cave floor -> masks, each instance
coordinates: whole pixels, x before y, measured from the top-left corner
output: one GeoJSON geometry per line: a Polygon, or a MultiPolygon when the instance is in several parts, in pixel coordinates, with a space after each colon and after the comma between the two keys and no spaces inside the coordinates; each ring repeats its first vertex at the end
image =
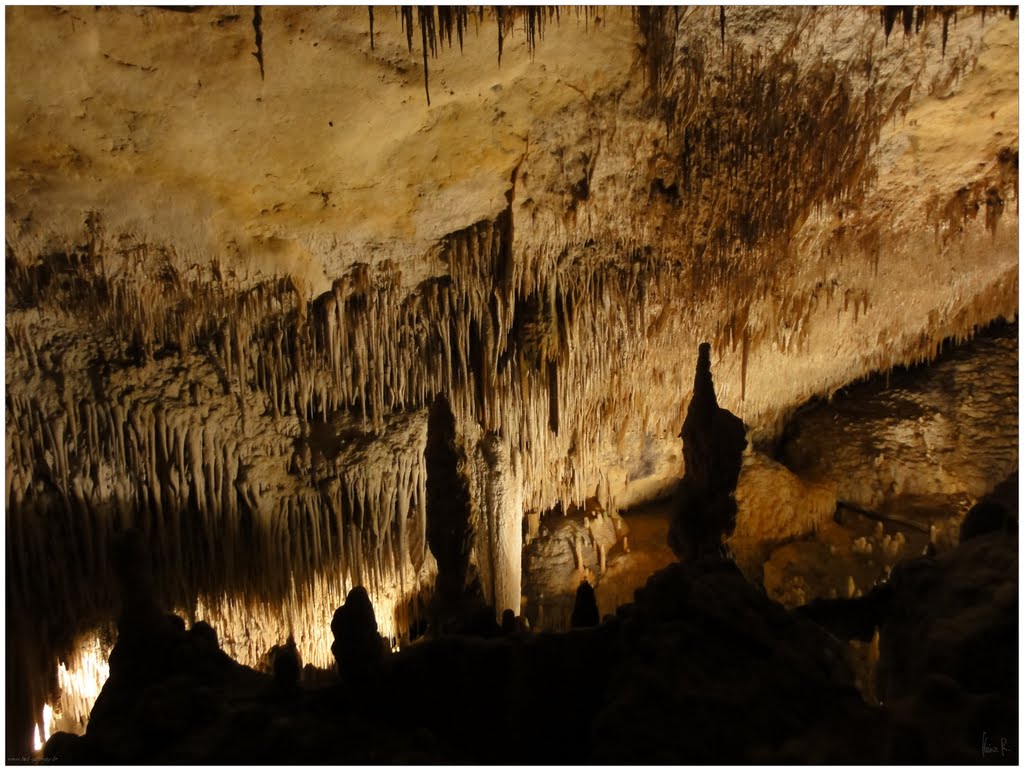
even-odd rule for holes
{"type": "Polygon", "coordinates": [[[628,542],[629,552],[625,550],[622,542],[618,543],[609,551],[607,570],[600,578],[595,589],[598,607],[602,614],[610,613],[620,606],[633,601],[634,592],[645,584],[650,575],[677,560],[667,543],[671,509],[668,501],[659,501],[640,506],[623,513],[623,518],[629,527],[628,542]]]}
{"type": "Polygon", "coordinates": [[[790,608],[821,598],[862,596],[876,584],[885,581],[897,561],[921,555],[929,543],[929,529],[934,528],[936,549],[943,551],[955,546],[957,530],[970,503],[966,498],[939,496],[916,496],[887,504],[878,514],[887,519],[883,521],[840,506],[837,512],[837,521],[828,522],[815,533],[775,547],[760,567],[760,579],[769,597],[790,608]]]}
{"type": "MultiPolygon", "coordinates": [[[[834,520],[826,523],[814,533],[781,544],[732,544],[736,559],[751,579],[762,584],[769,597],[790,609],[819,598],[860,596],[885,579],[897,561],[922,555],[929,542],[929,530],[934,527],[934,542],[940,552],[956,546],[958,528],[972,501],[964,496],[905,496],[887,503],[875,514],[885,522],[841,505],[834,520]]],[[[628,553],[619,542],[609,554],[607,571],[601,576],[595,590],[602,615],[632,601],[635,589],[642,587],[650,575],[676,560],[667,543],[672,504],[669,499],[642,505],[621,514],[629,527],[628,553]]]]}

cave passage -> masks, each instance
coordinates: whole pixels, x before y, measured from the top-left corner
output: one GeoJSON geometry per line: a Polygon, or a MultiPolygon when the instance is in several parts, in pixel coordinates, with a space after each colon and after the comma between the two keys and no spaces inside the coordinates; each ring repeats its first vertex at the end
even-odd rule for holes
{"type": "Polygon", "coordinates": [[[1017,686],[997,670],[1016,670],[1019,248],[1018,23],[1014,7],[253,7],[9,7],[6,13],[5,487],[7,608],[7,759],[103,763],[576,763],[987,762],[1016,744],[1017,686]]]}

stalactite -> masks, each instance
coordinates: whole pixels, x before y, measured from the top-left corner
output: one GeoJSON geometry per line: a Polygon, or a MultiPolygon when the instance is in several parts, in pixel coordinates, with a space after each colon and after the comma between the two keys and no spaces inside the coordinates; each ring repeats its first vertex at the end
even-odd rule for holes
{"type": "Polygon", "coordinates": [[[741,376],[741,401],[746,401],[746,389],[747,369],[749,357],[750,341],[750,332],[748,327],[744,325],[742,336],[742,353],[741,376]]]}
{"type": "Polygon", "coordinates": [[[548,361],[547,366],[547,370],[549,397],[549,426],[552,432],[557,435],[559,430],[559,407],[558,384],[558,374],[557,363],[554,361],[548,361]]]}
{"type": "Polygon", "coordinates": [[[905,37],[909,37],[913,27],[914,8],[912,6],[902,7],[902,19],[905,37]]]}
{"type": "Polygon", "coordinates": [[[421,32],[424,75],[424,85],[428,107],[430,103],[428,57],[428,41],[432,55],[436,56],[436,32],[434,22],[434,8],[422,6],[418,8],[419,22],[421,32]]]}
{"type": "Polygon", "coordinates": [[[402,28],[406,35],[407,45],[409,52],[412,53],[413,19],[413,6],[401,6],[401,20],[402,28]]]}
{"type": "Polygon", "coordinates": [[[500,66],[503,53],[504,35],[505,29],[505,8],[498,5],[495,9],[497,32],[498,64],[500,66]]]}
{"type": "Polygon", "coordinates": [[[261,77],[261,81],[265,79],[264,74],[263,38],[262,29],[262,10],[260,6],[254,6],[253,22],[252,22],[255,34],[255,40],[256,50],[253,54],[259,65],[261,77]]]}

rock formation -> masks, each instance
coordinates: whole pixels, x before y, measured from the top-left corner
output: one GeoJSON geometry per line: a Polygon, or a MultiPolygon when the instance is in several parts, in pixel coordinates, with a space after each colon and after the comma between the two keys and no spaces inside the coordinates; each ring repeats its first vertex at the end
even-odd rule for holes
{"type": "Polygon", "coordinates": [[[428,422],[425,462],[427,471],[426,486],[426,530],[427,542],[438,566],[435,593],[439,617],[457,614],[463,604],[463,596],[467,588],[470,552],[473,534],[471,519],[471,503],[464,471],[466,460],[457,439],[455,422],[447,398],[438,397],[431,407],[428,422]]]}
{"type": "Polygon", "coordinates": [[[997,324],[967,344],[943,352],[931,367],[903,370],[850,386],[832,399],[807,405],[791,422],[781,443],[781,458],[790,469],[809,480],[834,484],[838,499],[870,510],[895,509],[916,497],[964,495],[975,501],[990,491],[1018,467],[1018,339],[1017,324],[997,324]]]}
{"type": "Polygon", "coordinates": [[[920,557],[898,564],[889,580],[858,599],[818,600],[800,610],[840,638],[870,640],[876,629],[879,637],[878,694],[897,720],[930,720],[930,712],[947,710],[951,734],[943,730],[925,731],[911,749],[917,759],[937,754],[964,762],[980,762],[982,730],[995,737],[1012,735],[1017,722],[1018,596],[1018,535],[996,532],[979,535],[941,555],[920,557]],[[976,739],[974,748],[963,747],[966,735],[976,739]]]}
{"type": "Polygon", "coordinates": [[[516,614],[510,609],[505,609],[502,614],[501,629],[503,634],[508,635],[514,634],[518,629],[518,624],[516,614]]]}
{"type": "MultiPolygon", "coordinates": [[[[705,763],[912,762],[977,761],[981,730],[991,730],[995,745],[1016,726],[1016,679],[1005,675],[1016,663],[1016,536],[992,532],[969,541],[951,553],[909,562],[891,584],[856,601],[843,601],[792,612],[773,602],[724,559],[674,564],[654,574],[631,602],[600,623],[566,634],[514,635],[486,641],[454,636],[422,641],[398,652],[373,673],[373,688],[359,688],[375,633],[369,597],[357,587],[331,624],[353,647],[338,650],[345,667],[342,681],[308,690],[300,683],[293,699],[280,699],[272,677],[232,663],[197,624],[188,632],[165,626],[166,658],[151,657],[145,677],[112,676],[105,686],[84,737],[53,734],[43,752],[53,762],[102,764],[263,762],[268,763],[526,763],[540,756],[561,763],[705,763]],[[885,705],[868,706],[854,689],[848,651],[818,624],[846,637],[881,625],[885,705]],[[503,742],[500,737],[528,732],[530,742],[503,742]],[[429,693],[430,710],[417,705],[429,693]]],[[[1014,745],[1003,759],[1015,761],[1020,751],[1014,745]]]]}
{"type": "Polygon", "coordinates": [[[600,622],[600,615],[593,587],[585,580],[580,582],[576,592],[574,606],[571,621],[572,628],[579,628],[595,626],[600,622]]]}
{"type": "Polygon", "coordinates": [[[699,348],[693,392],[680,435],[683,441],[685,472],[678,489],[669,536],[669,544],[680,559],[687,560],[720,553],[726,539],[736,528],[736,502],[733,495],[740,475],[743,452],[747,445],[746,430],[741,419],[718,405],[711,373],[710,343],[702,343],[699,348]]]}
{"type": "Polygon", "coordinates": [[[293,637],[289,636],[286,642],[280,646],[276,646],[270,652],[270,657],[275,687],[281,695],[294,694],[298,685],[302,667],[302,662],[293,637]]]}
{"type": "Polygon", "coordinates": [[[331,649],[336,661],[339,674],[348,682],[361,686],[373,679],[379,669],[385,649],[384,643],[379,634],[373,608],[365,589],[359,585],[351,590],[343,605],[336,610],[330,626],[335,639],[331,649]]]}
{"type": "Polygon", "coordinates": [[[149,554],[142,536],[137,530],[129,530],[119,534],[113,543],[113,566],[121,598],[121,610],[118,620],[118,635],[125,638],[142,637],[155,633],[165,623],[165,617],[157,602],[149,554]]]}
{"type": "Polygon", "coordinates": [[[959,542],[961,543],[987,533],[998,532],[1017,534],[1019,527],[1019,519],[1018,472],[1015,471],[1011,476],[1004,480],[990,493],[977,502],[966,514],[959,530],[959,542]]]}
{"type": "MultiPolygon", "coordinates": [[[[596,591],[606,587],[604,580],[609,561],[609,553],[613,553],[612,562],[625,553],[629,527],[619,514],[602,510],[594,499],[581,509],[571,509],[567,512],[553,511],[538,519],[536,530],[523,550],[524,578],[521,592],[526,601],[524,614],[535,626],[543,613],[543,629],[549,631],[563,631],[570,628],[577,590],[582,580],[587,580],[596,591]]],[[[622,587],[622,596],[628,599],[649,574],[650,570],[632,585],[622,587]]]]}

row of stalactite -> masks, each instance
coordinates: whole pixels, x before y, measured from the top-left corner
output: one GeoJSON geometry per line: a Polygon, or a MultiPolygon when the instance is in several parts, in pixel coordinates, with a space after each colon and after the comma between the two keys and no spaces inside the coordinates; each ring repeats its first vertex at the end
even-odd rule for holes
{"type": "MultiPolygon", "coordinates": [[[[38,591],[40,581],[62,581],[71,587],[77,575],[94,575],[104,570],[107,539],[118,528],[139,527],[148,532],[168,575],[189,575],[187,562],[200,552],[209,564],[209,582],[279,595],[287,586],[288,574],[259,569],[260,557],[301,577],[327,564],[339,565],[358,583],[373,589],[397,576],[412,585],[425,560],[423,490],[425,469],[422,456],[424,425],[415,413],[393,420],[385,441],[374,435],[369,439],[379,457],[366,463],[348,450],[359,442],[335,443],[328,456],[319,453],[313,466],[308,444],[296,451],[288,427],[296,422],[259,415],[253,436],[241,430],[238,404],[228,396],[212,394],[195,405],[186,396],[174,401],[162,387],[143,392],[135,387],[109,391],[114,402],[75,400],[65,414],[48,423],[37,399],[11,394],[8,411],[7,464],[8,521],[16,548],[9,566],[21,579],[14,584],[30,595],[38,591]],[[48,531],[58,521],[66,521],[70,552],[43,576],[32,576],[31,566],[47,565],[48,531]],[[246,543],[247,565],[236,565],[236,553],[224,543],[246,543]]],[[[55,591],[57,601],[70,593],[55,591]]]]}
{"type": "Polygon", "coordinates": [[[690,233],[694,255],[713,266],[739,246],[745,251],[771,244],[765,251],[769,260],[787,252],[794,233],[811,213],[837,201],[855,202],[874,182],[872,165],[867,160],[885,120],[905,104],[910,91],[889,94],[879,76],[864,78],[864,69],[871,70],[869,49],[845,63],[822,60],[810,66],[799,66],[790,50],[746,52],[740,45],[731,45],[719,55],[710,39],[694,34],[673,57],[674,65],[660,74],[659,97],[668,132],[674,136],[676,178],[664,179],[651,193],[672,205],[696,200],[706,205],[683,206],[681,231],[690,233]]]}
{"type": "MultiPolygon", "coordinates": [[[[122,350],[98,340],[93,353],[62,346],[59,338],[41,345],[31,325],[7,324],[10,369],[40,388],[14,389],[9,395],[7,490],[11,508],[18,509],[43,477],[64,499],[82,508],[112,501],[121,512],[137,505],[157,513],[193,507],[216,519],[236,516],[240,498],[257,510],[261,479],[248,482],[245,466],[253,457],[293,455],[280,436],[330,421],[338,412],[354,411],[366,430],[383,435],[389,414],[426,405],[435,394],[449,393],[460,424],[506,435],[516,468],[523,464],[527,506],[537,508],[585,500],[599,481],[587,473],[608,432],[672,430],[672,419],[650,422],[651,396],[632,373],[646,370],[656,380],[676,380],[673,357],[657,354],[687,326],[703,329],[718,351],[741,352],[745,368],[751,347],[769,344],[785,352],[803,349],[811,316],[824,307],[859,318],[871,305],[868,291],[828,281],[774,298],[768,281],[731,288],[721,305],[732,310],[719,316],[717,308],[682,306],[669,298],[689,296],[683,272],[650,269],[564,270],[542,279],[532,277],[528,294],[495,261],[505,260],[501,224],[487,222],[451,237],[447,256],[452,278],[431,281],[404,297],[397,281],[361,266],[335,283],[334,290],[300,315],[290,289],[249,291],[237,312],[219,322],[223,332],[172,359],[183,370],[170,374],[165,359],[150,359],[136,368],[122,358],[149,319],[134,317],[136,327],[116,336],[122,350]],[[566,458],[571,447],[576,457],[568,476],[581,482],[570,486],[548,473],[552,459],[566,458]],[[69,375],[77,365],[90,374],[89,380],[69,375]],[[753,315],[750,308],[768,302],[775,308],[753,315]],[[125,489],[126,479],[137,480],[135,491],[125,489]],[[282,421],[289,429],[264,430],[282,421]],[[648,419],[629,424],[647,409],[648,419]]],[[[227,302],[198,308],[197,315],[222,313],[227,302]]],[[[746,415],[758,413],[757,395],[747,395],[746,415]]],[[[216,326],[199,319],[186,326],[216,326]]]]}
{"type": "MultiPolygon", "coordinates": [[[[231,342],[182,357],[109,370],[99,384],[74,376],[70,365],[82,351],[36,338],[31,328],[8,324],[8,370],[13,381],[32,385],[8,390],[7,469],[9,594],[25,606],[44,595],[56,618],[99,617],[115,600],[81,577],[104,577],[109,538],[115,530],[134,525],[146,531],[157,548],[158,574],[180,577],[165,593],[176,602],[200,592],[228,591],[275,603],[330,564],[348,585],[407,594],[429,583],[430,560],[425,541],[423,422],[410,407],[438,392],[452,392],[454,412],[471,448],[481,446],[475,481],[481,527],[508,520],[506,508],[537,511],[583,501],[595,494],[611,509],[616,504],[602,468],[608,457],[626,451],[631,435],[674,435],[686,405],[677,398],[689,388],[677,364],[687,325],[703,323],[666,301],[680,290],[665,272],[599,271],[551,276],[526,297],[479,290],[489,261],[501,256],[501,227],[489,222],[452,237],[462,245],[448,246],[452,280],[432,282],[393,306],[397,287],[385,279],[375,285],[364,267],[342,280],[345,314],[289,313],[299,331],[272,316],[263,326],[281,332],[279,350],[255,333],[225,335],[231,342]],[[362,389],[345,362],[369,361],[380,350],[399,350],[415,365],[359,370],[362,389]],[[303,408],[302,379],[321,384],[303,408]],[[364,393],[377,392],[378,406],[363,413],[364,393]],[[518,485],[518,496],[494,495],[494,491],[518,485]],[[320,362],[320,369],[302,370],[295,362],[320,362]],[[273,406],[275,390],[290,397],[273,406]]],[[[750,349],[766,345],[800,348],[813,316],[824,311],[857,317],[869,306],[867,294],[826,283],[812,292],[782,298],[778,324],[769,331],[756,327],[748,306],[740,306],[716,328],[715,351],[746,364],[750,349]]],[[[937,312],[929,325],[966,339],[979,315],[1012,311],[1015,276],[1006,276],[970,307],[937,312]]],[[[907,356],[925,361],[936,354],[943,335],[925,333],[899,341],[880,340],[871,369],[889,369],[907,356]]],[[[244,314],[228,328],[258,329],[244,314]]],[[[411,622],[407,615],[394,622],[397,637],[411,622]]],[[[506,563],[481,548],[480,561],[506,563]]],[[[761,396],[748,393],[746,406],[757,405],[761,396]]],[[[288,309],[287,299],[264,304],[288,309]]]]}

